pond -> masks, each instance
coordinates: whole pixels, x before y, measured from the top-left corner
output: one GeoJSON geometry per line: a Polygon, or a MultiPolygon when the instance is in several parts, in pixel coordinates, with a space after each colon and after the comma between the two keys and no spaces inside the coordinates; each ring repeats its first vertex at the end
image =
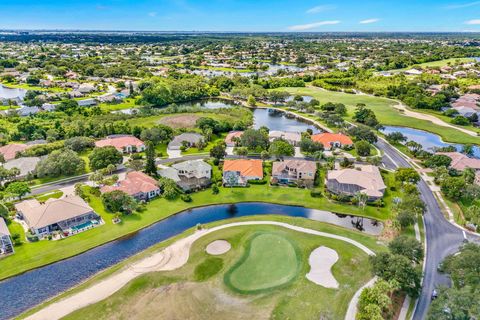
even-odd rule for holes
{"type": "Polygon", "coordinates": [[[9,88],[4,86],[0,84],[0,99],[13,99],[18,98],[22,99],[24,98],[27,91],[28,90],[16,88],[9,88]]]}
{"type": "Polygon", "coordinates": [[[258,129],[263,126],[267,127],[272,131],[304,132],[308,129],[312,129],[313,133],[318,133],[323,131],[314,125],[301,120],[301,119],[289,117],[285,112],[279,111],[272,109],[254,109],[254,128],[258,129]]]}
{"type": "Polygon", "coordinates": [[[122,261],[146,249],[151,246],[181,233],[197,225],[237,217],[271,214],[286,216],[306,218],[329,223],[353,230],[358,229],[368,234],[377,235],[382,231],[383,225],[375,220],[335,214],[328,212],[295,206],[290,206],[262,203],[239,203],[234,205],[216,205],[191,209],[169,217],[122,239],[110,242],[80,254],[74,257],[39,268],[0,282],[0,319],[9,319],[34,306],[77,285],[97,273],[122,261]]]}
{"type": "MultiPolygon", "coordinates": [[[[253,110],[253,119],[254,123],[253,127],[257,129],[263,126],[267,127],[271,130],[298,132],[304,132],[308,129],[312,129],[315,134],[323,131],[314,125],[306,122],[300,119],[287,116],[286,113],[272,109],[267,109],[259,108],[253,110]]],[[[228,108],[241,105],[239,104],[228,100],[216,99],[208,99],[204,100],[177,104],[178,107],[196,107],[208,109],[215,109],[228,108]]],[[[305,96],[306,101],[312,97],[305,96]]]]}
{"type": "MultiPolygon", "coordinates": [[[[432,152],[435,148],[439,148],[449,146],[455,146],[459,152],[463,149],[463,145],[459,144],[452,144],[446,143],[442,141],[441,137],[435,134],[425,131],[405,127],[389,126],[385,126],[382,131],[385,135],[394,132],[400,132],[407,137],[407,141],[412,140],[416,142],[421,144],[425,150],[432,152]]],[[[480,146],[474,146],[474,157],[480,158],[480,146]]]]}

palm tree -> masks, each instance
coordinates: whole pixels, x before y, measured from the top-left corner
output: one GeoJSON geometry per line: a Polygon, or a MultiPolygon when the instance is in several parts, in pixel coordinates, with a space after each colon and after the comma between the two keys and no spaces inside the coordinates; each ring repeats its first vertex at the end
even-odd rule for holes
{"type": "Polygon", "coordinates": [[[365,208],[367,200],[368,200],[368,195],[364,193],[360,192],[356,192],[354,196],[354,199],[356,199],[358,206],[362,208],[362,211],[365,208]]]}

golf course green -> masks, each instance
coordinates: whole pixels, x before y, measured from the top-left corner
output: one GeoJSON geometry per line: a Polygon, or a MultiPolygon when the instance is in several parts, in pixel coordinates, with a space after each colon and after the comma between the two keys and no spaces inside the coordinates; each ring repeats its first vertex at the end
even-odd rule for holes
{"type": "Polygon", "coordinates": [[[255,293],[279,287],[288,284],[297,276],[300,269],[300,258],[294,245],[288,238],[272,233],[262,233],[254,236],[247,245],[245,253],[241,258],[225,275],[225,283],[233,290],[240,293],[255,293]]]}

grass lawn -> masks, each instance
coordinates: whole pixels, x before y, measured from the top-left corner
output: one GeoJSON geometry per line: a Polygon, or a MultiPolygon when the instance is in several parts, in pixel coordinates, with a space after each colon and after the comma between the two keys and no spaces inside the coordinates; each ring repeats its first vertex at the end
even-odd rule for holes
{"type": "MultiPolygon", "coordinates": [[[[154,317],[161,319],[256,319],[339,319],[344,317],[348,304],[356,290],[371,278],[368,257],[364,252],[349,244],[338,240],[315,236],[273,226],[246,226],[225,229],[206,236],[195,242],[191,249],[188,262],[181,269],[165,272],[155,272],[142,275],[135,279],[109,298],[68,315],[65,319],[145,319],[154,317]],[[285,286],[246,296],[231,290],[224,282],[225,274],[244,256],[251,241],[259,234],[272,236],[266,243],[254,244],[255,248],[264,252],[270,249],[266,244],[281,241],[287,241],[287,246],[295,246],[299,252],[294,265],[282,260],[276,260],[277,265],[258,264],[259,268],[267,268],[271,270],[276,266],[287,269],[294,268],[297,275],[285,286]],[[309,271],[308,257],[313,250],[320,246],[326,246],[336,251],[339,255],[339,261],[332,267],[332,273],[340,284],[340,288],[336,290],[324,288],[309,281],[305,276],[309,271]],[[218,239],[225,239],[233,246],[230,251],[214,258],[205,253],[205,247],[211,242],[218,239]],[[200,265],[213,265],[208,277],[198,281],[195,276],[200,265]]],[[[321,223],[309,220],[284,217],[284,221],[293,224],[301,222],[303,226],[319,230],[332,227],[321,223]]],[[[99,280],[101,276],[95,278],[80,286],[84,288],[99,280]]],[[[358,232],[347,232],[347,236],[358,237],[358,232]]],[[[374,245],[373,250],[384,250],[379,245],[374,245]]],[[[135,258],[120,264],[125,267],[135,258]]],[[[252,282],[260,278],[254,272],[252,282]]],[[[116,266],[114,270],[119,270],[122,266],[116,266]]],[[[151,253],[143,252],[141,256],[151,253]]]]}
{"type": "MultiPolygon", "coordinates": [[[[202,117],[206,117],[214,119],[219,121],[222,120],[241,120],[235,117],[225,114],[216,113],[208,112],[197,112],[195,113],[190,113],[168,114],[164,114],[146,117],[140,117],[134,118],[127,120],[131,126],[152,127],[161,123],[163,118],[175,116],[176,115],[184,117],[189,116],[196,119],[202,117]]],[[[194,128],[194,123],[187,127],[194,128]]]]}
{"type": "Polygon", "coordinates": [[[294,244],[287,238],[276,234],[268,233],[256,234],[248,243],[246,251],[243,256],[225,275],[225,282],[229,288],[236,292],[245,294],[262,292],[288,284],[298,275],[300,258],[297,254],[294,244]]]}
{"type": "MultiPolygon", "coordinates": [[[[310,194],[310,190],[285,187],[276,187],[265,185],[253,185],[248,188],[226,188],[220,187],[220,194],[213,195],[211,189],[192,194],[192,203],[183,202],[179,199],[171,201],[161,198],[151,201],[144,212],[122,217],[122,223],[114,225],[111,220],[113,216],[105,211],[99,197],[90,196],[90,204],[94,209],[104,219],[105,224],[101,226],[59,241],[51,241],[47,240],[26,244],[16,249],[16,254],[6,257],[0,261],[0,279],[15,275],[40,266],[72,256],[107,242],[129,234],[174,214],[193,207],[215,204],[228,203],[235,203],[247,201],[259,201],[308,207],[345,214],[360,215],[382,220],[389,219],[391,212],[392,197],[397,193],[387,190],[385,197],[385,206],[381,208],[368,206],[363,210],[359,207],[341,203],[334,203],[325,198],[313,198],[310,194]]],[[[393,178],[393,174],[385,174],[387,186],[393,178]]]]}
{"type": "Polygon", "coordinates": [[[348,112],[347,120],[351,120],[357,103],[364,103],[368,107],[374,111],[378,119],[382,125],[398,126],[409,127],[434,133],[440,135],[445,142],[464,144],[480,144],[480,137],[474,137],[455,129],[437,125],[425,120],[415,119],[404,115],[393,107],[399,102],[387,98],[364,95],[346,94],[348,93],[329,91],[317,88],[306,87],[304,88],[283,88],[275,89],[289,92],[293,95],[297,94],[311,96],[318,100],[322,104],[328,102],[342,103],[346,105],[348,112]]]}
{"type": "Polygon", "coordinates": [[[419,68],[417,67],[423,68],[442,67],[450,64],[453,65],[459,64],[461,63],[474,62],[475,60],[471,58],[449,58],[451,59],[446,59],[435,61],[429,62],[413,65],[409,67],[401,69],[388,70],[391,72],[395,72],[404,71],[414,67],[419,68]]]}
{"type": "Polygon", "coordinates": [[[135,104],[136,100],[131,98],[126,98],[128,99],[124,99],[121,103],[112,103],[114,104],[106,103],[101,103],[98,105],[102,110],[103,111],[109,111],[107,112],[113,111],[127,109],[138,107],[139,107],[136,103],[135,104]]]}
{"type": "Polygon", "coordinates": [[[52,191],[42,194],[35,196],[35,197],[38,201],[43,202],[51,198],[57,199],[61,197],[63,194],[63,192],[59,190],[55,190],[57,191],[52,191]]]}

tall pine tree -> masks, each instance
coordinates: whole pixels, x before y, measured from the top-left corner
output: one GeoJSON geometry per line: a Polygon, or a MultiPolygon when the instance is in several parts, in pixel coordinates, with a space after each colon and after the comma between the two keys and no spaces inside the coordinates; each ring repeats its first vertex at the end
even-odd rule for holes
{"type": "Polygon", "coordinates": [[[146,145],[146,160],[145,173],[146,173],[151,176],[157,176],[157,170],[155,162],[155,151],[154,146],[152,142],[148,141],[146,145]]]}

